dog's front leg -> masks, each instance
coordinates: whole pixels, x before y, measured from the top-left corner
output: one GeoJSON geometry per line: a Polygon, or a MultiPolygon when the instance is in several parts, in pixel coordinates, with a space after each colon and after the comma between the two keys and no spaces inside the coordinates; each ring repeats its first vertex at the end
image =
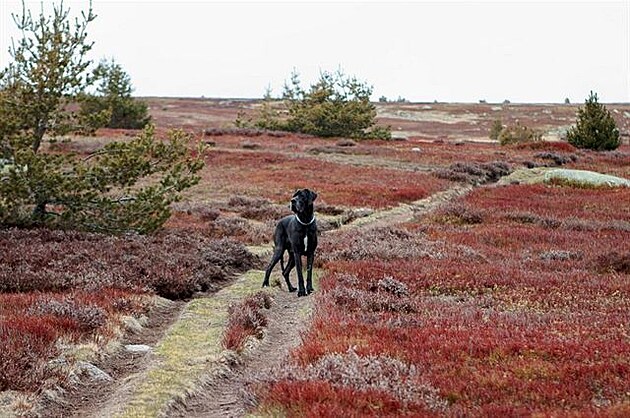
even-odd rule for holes
{"type": "Polygon", "coordinates": [[[300,252],[296,245],[293,250],[294,257],[295,261],[295,267],[297,271],[298,281],[298,297],[307,295],[304,284],[304,279],[302,269],[302,262],[300,252]]]}
{"type": "Polygon", "coordinates": [[[307,275],[306,290],[308,294],[312,293],[314,291],[312,283],[312,272],[314,261],[314,253],[307,255],[307,275]]]}

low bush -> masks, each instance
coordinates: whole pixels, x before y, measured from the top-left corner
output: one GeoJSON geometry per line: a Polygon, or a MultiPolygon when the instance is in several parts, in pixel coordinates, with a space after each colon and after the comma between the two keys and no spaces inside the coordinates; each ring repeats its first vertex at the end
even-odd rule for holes
{"type": "Polygon", "coordinates": [[[503,126],[502,121],[497,119],[498,120],[494,120],[491,126],[489,134],[489,138],[494,140],[498,140],[499,136],[503,130],[504,128],[504,124],[503,126]]]}
{"type": "Polygon", "coordinates": [[[630,274],[630,252],[620,252],[615,251],[598,256],[593,263],[596,270],[608,273],[613,273],[630,274]]]}
{"type": "Polygon", "coordinates": [[[511,173],[512,170],[509,164],[500,161],[486,163],[466,162],[459,162],[452,164],[446,169],[440,169],[434,172],[434,175],[439,178],[468,183],[475,185],[498,181],[498,179],[511,173]]]}
{"type": "Polygon", "coordinates": [[[439,243],[430,241],[419,234],[415,234],[401,229],[384,227],[365,229],[358,231],[346,231],[335,234],[334,238],[322,237],[319,261],[375,259],[386,260],[414,258],[441,258],[445,256],[444,250],[439,243]]]}
{"type": "Polygon", "coordinates": [[[498,136],[498,140],[501,145],[518,144],[536,142],[542,141],[542,133],[541,133],[518,122],[514,125],[509,125],[503,128],[498,136]]]}
{"type": "Polygon", "coordinates": [[[247,297],[237,304],[231,305],[228,312],[229,317],[227,326],[223,336],[222,344],[227,350],[242,351],[246,340],[249,336],[254,336],[261,339],[263,330],[267,325],[267,318],[262,310],[271,308],[273,301],[272,297],[266,292],[259,291],[255,294],[247,297]]]}
{"type": "Polygon", "coordinates": [[[574,153],[577,149],[574,146],[564,141],[538,141],[536,142],[530,142],[514,144],[516,149],[523,149],[539,151],[560,152],[574,153]]]}
{"type": "Polygon", "coordinates": [[[55,343],[59,334],[61,320],[53,317],[42,318],[37,320],[27,317],[5,319],[0,317],[0,340],[2,344],[0,351],[0,392],[7,390],[30,391],[40,386],[43,380],[49,376],[49,372],[46,367],[46,361],[54,357],[58,350],[55,343]]]}
{"type": "Polygon", "coordinates": [[[552,162],[556,166],[561,166],[568,163],[575,162],[578,160],[578,156],[574,154],[560,154],[553,152],[542,152],[540,153],[534,154],[534,157],[544,160],[548,160],[552,162]]]}
{"type": "Polygon", "coordinates": [[[82,289],[95,292],[105,288],[129,289],[141,292],[154,292],[166,298],[174,299],[190,297],[194,292],[208,290],[235,272],[246,270],[258,263],[258,259],[247,251],[242,244],[226,239],[215,241],[190,232],[164,232],[150,236],[131,235],[119,237],[69,231],[54,231],[43,229],[25,230],[0,230],[0,292],[59,291],[82,289]]]}
{"type": "Polygon", "coordinates": [[[452,203],[440,209],[433,214],[432,218],[436,223],[451,224],[478,224],[483,223],[484,215],[482,211],[457,203],[452,203]]]}
{"type": "Polygon", "coordinates": [[[388,292],[374,292],[350,288],[338,287],[326,293],[326,297],[331,299],[336,304],[344,310],[366,312],[392,312],[406,314],[416,312],[416,308],[412,300],[401,295],[392,294],[388,292]]]}
{"type": "Polygon", "coordinates": [[[432,412],[444,411],[447,405],[446,401],[439,396],[439,392],[422,378],[422,374],[414,366],[384,355],[372,355],[362,356],[351,349],[344,353],[329,353],[304,369],[293,367],[279,373],[275,373],[274,380],[279,380],[287,382],[326,382],[336,387],[353,389],[361,392],[380,391],[386,393],[401,402],[404,409],[407,405],[420,404],[432,412]]]}
{"type": "Polygon", "coordinates": [[[257,245],[264,244],[272,240],[273,236],[273,225],[250,223],[245,219],[240,217],[226,216],[222,216],[209,223],[203,232],[208,237],[216,239],[220,239],[227,237],[237,240],[246,244],[257,245]]]}

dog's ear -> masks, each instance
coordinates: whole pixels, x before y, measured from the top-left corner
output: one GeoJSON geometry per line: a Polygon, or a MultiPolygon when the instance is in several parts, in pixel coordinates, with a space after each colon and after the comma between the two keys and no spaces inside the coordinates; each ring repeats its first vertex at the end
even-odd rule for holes
{"type": "Polygon", "coordinates": [[[316,200],[318,195],[317,194],[317,193],[311,190],[309,190],[309,191],[311,195],[311,201],[315,201],[316,200]]]}

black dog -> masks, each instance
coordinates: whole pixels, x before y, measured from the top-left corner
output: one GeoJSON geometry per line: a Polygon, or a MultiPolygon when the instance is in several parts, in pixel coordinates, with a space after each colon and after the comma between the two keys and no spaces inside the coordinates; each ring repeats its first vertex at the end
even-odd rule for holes
{"type": "Polygon", "coordinates": [[[282,266],[282,274],[286,281],[289,292],[297,290],[290,284],[289,274],[294,267],[296,267],[298,279],[298,296],[305,296],[313,292],[312,281],[312,271],[315,251],[317,246],[317,228],[315,220],[313,203],[318,194],[308,189],[302,189],[295,192],[291,200],[290,207],[295,214],[281,219],[277,225],[274,235],[274,254],[267,268],[262,286],[269,286],[269,278],[272,270],[283,257],[285,251],[289,251],[289,259],[286,267],[282,266]],[[302,269],[302,255],[307,256],[307,280],[305,289],[302,269]]]}

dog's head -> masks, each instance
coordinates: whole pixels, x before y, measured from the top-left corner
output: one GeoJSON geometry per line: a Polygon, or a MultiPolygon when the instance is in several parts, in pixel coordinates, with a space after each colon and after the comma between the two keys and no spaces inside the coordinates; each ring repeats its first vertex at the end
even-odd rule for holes
{"type": "Polygon", "coordinates": [[[300,213],[304,212],[308,208],[313,208],[313,203],[317,197],[317,193],[308,189],[300,189],[294,193],[290,202],[290,206],[291,210],[295,213],[300,213]]]}

